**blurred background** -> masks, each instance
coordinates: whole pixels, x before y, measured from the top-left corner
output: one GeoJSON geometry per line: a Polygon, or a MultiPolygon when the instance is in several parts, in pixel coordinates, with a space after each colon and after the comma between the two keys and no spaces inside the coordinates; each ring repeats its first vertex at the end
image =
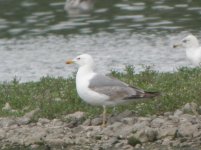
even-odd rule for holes
{"type": "Polygon", "coordinates": [[[191,65],[186,58],[184,49],[173,49],[172,45],[191,32],[201,40],[201,1],[185,0],[179,0],[175,1],[169,0],[98,0],[94,1],[93,8],[86,12],[81,12],[74,14],[69,11],[68,8],[64,9],[65,4],[65,0],[0,0],[0,81],[9,81],[16,77],[22,82],[39,80],[43,76],[60,76],[67,77],[76,71],[77,67],[64,65],[67,59],[83,53],[88,53],[95,57],[97,70],[105,74],[112,70],[123,71],[126,65],[133,65],[137,71],[143,70],[143,66],[147,65],[158,71],[175,71],[178,67],[191,65]]]}

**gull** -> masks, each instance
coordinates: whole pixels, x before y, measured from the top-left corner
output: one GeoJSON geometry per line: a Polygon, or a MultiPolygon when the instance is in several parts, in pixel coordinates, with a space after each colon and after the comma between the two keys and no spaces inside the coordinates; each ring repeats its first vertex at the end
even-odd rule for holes
{"type": "Polygon", "coordinates": [[[91,104],[92,105],[96,105],[103,106],[103,118],[102,127],[106,126],[106,106],[113,106],[137,100],[137,99],[148,98],[152,98],[160,94],[157,92],[147,92],[143,90],[129,85],[117,79],[113,78],[94,72],[94,61],[91,55],[87,54],[83,54],[78,56],[73,59],[69,59],[66,63],[66,64],[70,64],[75,63],[79,65],[79,67],[78,71],[76,75],[76,87],[78,95],[87,103],[91,104]]]}
{"type": "Polygon", "coordinates": [[[88,12],[92,10],[94,6],[94,0],[66,0],[66,2],[64,8],[70,15],[75,15],[80,14],[86,12],[88,12]]]}
{"type": "Polygon", "coordinates": [[[197,38],[193,35],[191,34],[189,35],[184,38],[178,43],[173,45],[174,48],[181,47],[185,48],[186,50],[186,55],[189,60],[190,60],[193,65],[198,66],[200,65],[201,61],[201,47],[199,46],[199,42],[197,38]]]}

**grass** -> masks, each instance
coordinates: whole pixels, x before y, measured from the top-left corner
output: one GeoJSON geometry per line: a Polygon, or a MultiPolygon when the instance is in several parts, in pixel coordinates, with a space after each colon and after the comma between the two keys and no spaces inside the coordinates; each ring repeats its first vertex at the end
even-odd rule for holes
{"type": "Polygon", "coordinates": [[[128,144],[134,147],[135,146],[138,144],[141,144],[141,142],[136,138],[132,136],[133,137],[129,137],[128,140],[128,144]]]}
{"type": "MultiPolygon", "coordinates": [[[[58,118],[66,114],[72,113],[76,111],[82,111],[86,112],[89,117],[98,115],[102,113],[102,107],[93,107],[87,104],[80,99],[77,94],[75,86],[75,79],[74,75],[67,79],[63,78],[43,77],[40,81],[36,82],[21,83],[15,79],[13,81],[0,83],[0,112],[0,116],[21,116],[27,112],[34,109],[39,107],[40,109],[36,117],[54,118],[58,118]],[[17,112],[12,112],[6,111],[1,109],[7,101],[13,109],[17,110],[17,112]]],[[[121,112],[127,109],[131,110],[138,115],[143,115],[160,114],[167,111],[173,111],[188,102],[194,101],[198,104],[201,104],[201,68],[188,68],[184,67],[180,68],[175,72],[171,73],[162,73],[154,71],[149,67],[146,67],[145,70],[139,73],[135,73],[134,67],[129,66],[125,68],[125,72],[119,72],[111,71],[111,75],[134,86],[139,87],[148,91],[159,91],[161,94],[161,96],[154,99],[146,100],[142,102],[133,102],[127,105],[122,105],[117,107],[116,110],[117,112],[121,112]]],[[[112,108],[109,108],[109,114],[112,110],[112,108]]]]}

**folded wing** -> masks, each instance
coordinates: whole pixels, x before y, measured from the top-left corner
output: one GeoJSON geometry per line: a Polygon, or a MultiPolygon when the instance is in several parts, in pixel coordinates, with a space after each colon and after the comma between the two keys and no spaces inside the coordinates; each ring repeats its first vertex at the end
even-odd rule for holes
{"type": "Polygon", "coordinates": [[[139,89],[135,87],[131,87],[131,86],[121,81],[114,78],[111,78],[103,75],[97,74],[90,80],[89,88],[99,93],[105,94],[105,95],[109,96],[110,100],[118,100],[116,99],[123,100],[135,99],[144,98],[150,98],[158,95],[157,94],[156,92],[146,92],[143,90],[139,89]]]}

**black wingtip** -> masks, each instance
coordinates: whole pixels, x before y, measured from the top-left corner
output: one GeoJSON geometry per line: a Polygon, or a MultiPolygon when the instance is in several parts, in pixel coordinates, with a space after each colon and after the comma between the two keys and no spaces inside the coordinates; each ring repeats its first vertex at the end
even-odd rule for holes
{"type": "Polygon", "coordinates": [[[138,91],[136,92],[138,93],[129,97],[123,98],[126,99],[140,99],[149,98],[153,98],[161,95],[160,94],[159,92],[150,92],[144,91],[143,93],[138,91]]]}
{"type": "Polygon", "coordinates": [[[158,92],[146,92],[148,91],[145,92],[143,97],[146,98],[151,98],[155,97],[160,96],[160,93],[158,92]]]}

